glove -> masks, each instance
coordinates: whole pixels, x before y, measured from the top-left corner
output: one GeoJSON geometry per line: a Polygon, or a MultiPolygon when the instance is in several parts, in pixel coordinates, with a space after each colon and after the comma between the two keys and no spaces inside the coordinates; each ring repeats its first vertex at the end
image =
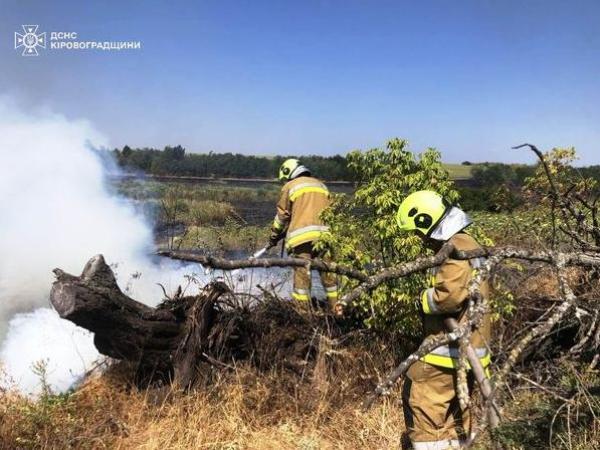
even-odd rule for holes
{"type": "Polygon", "coordinates": [[[269,240],[268,246],[267,246],[269,249],[276,246],[281,239],[281,237],[279,236],[271,236],[269,240]]]}

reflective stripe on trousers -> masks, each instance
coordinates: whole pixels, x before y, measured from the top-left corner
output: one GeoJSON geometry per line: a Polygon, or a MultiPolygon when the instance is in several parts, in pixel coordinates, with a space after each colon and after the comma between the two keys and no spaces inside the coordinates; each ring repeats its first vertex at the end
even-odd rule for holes
{"type": "MultiPolygon", "coordinates": [[[[292,297],[297,300],[310,300],[311,296],[311,271],[308,271],[306,267],[302,266],[293,268],[293,274],[294,272],[292,297]]],[[[333,273],[319,271],[320,278],[330,306],[333,306],[337,300],[338,293],[337,286],[337,277],[333,273]]],[[[306,259],[311,258],[320,258],[326,263],[332,260],[326,253],[315,251],[311,242],[304,243],[292,249],[290,253],[292,256],[306,259]]]]}
{"type": "Polygon", "coordinates": [[[338,290],[337,285],[333,285],[335,286],[324,286],[325,291],[328,299],[337,299],[338,297],[338,290]]]}
{"type": "Polygon", "coordinates": [[[309,291],[305,289],[298,288],[294,288],[292,292],[292,298],[298,301],[308,301],[309,299],[309,291]]]}

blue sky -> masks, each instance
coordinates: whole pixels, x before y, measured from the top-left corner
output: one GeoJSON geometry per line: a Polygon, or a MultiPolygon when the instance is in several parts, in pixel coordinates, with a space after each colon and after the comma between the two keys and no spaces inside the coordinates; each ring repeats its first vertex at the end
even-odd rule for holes
{"type": "Polygon", "coordinates": [[[87,118],[116,146],[155,146],[182,144],[190,151],[229,151],[253,154],[331,154],[379,146],[392,137],[406,137],[415,151],[430,146],[438,148],[446,161],[533,161],[531,154],[508,149],[527,140],[543,148],[576,145],[583,164],[600,163],[600,1],[368,1],[364,0],[294,1],[48,1],[0,0],[0,94],[9,94],[24,108],[46,107],[72,118],[87,118]],[[39,24],[39,31],[76,31],[80,40],[141,40],[142,50],[116,52],[40,51],[40,57],[22,57],[13,45],[13,34],[24,24],[39,24]]]}

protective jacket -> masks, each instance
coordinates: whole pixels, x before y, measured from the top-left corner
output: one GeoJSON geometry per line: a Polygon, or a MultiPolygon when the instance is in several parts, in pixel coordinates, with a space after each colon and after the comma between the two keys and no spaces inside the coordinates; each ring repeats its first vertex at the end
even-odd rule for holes
{"type": "MultiPolygon", "coordinates": [[[[460,323],[464,323],[466,319],[464,315],[468,300],[468,289],[469,283],[477,271],[484,263],[484,259],[459,260],[448,258],[442,265],[431,270],[430,277],[430,287],[421,294],[421,305],[423,313],[424,332],[426,337],[447,331],[443,320],[449,315],[457,316],[460,323]]],[[[452,368],[458,367],[458,360],[459,352],[457,342],[449,345],[441,346],[423,357],[422,361],[439,367],[452,368]]],[[[490,354],[487,346],[490,338],[490,317],[487,313],[483,319],[480,327],[472,333],[471,343],[484,367],[490,363],[490,354]]],[[[459,232],[451,237],[449,241],[458,251],[467,251],[481,248],[473,237],[463,232],[459,232]]],[[[486,280],[481,285],[481,294],[486,299],[489,294],[489,287],[486,280]]]]}
{"type": "Polygon", "coordinates": [[[318,240],[324,232],[328,232],[329,228],[325,226],[320,218],[320,214],[330,204],[329,191],[323,182],[311,176],[300,176],[288,182],[282,187],[279,200],[277,204],[277,212],[271,230],[271,239],[276,240],[286,233],[286,248],[292,249],[302,244],[318,240]]]}

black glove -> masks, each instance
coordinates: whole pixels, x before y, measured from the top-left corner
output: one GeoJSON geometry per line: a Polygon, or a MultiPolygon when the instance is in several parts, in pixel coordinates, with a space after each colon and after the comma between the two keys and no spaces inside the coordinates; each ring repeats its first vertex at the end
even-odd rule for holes
{"type": "Polygon", "coordinates": [[[268,247],[269,248],[275,247],[281,239],[281,237],[279,236],[271,236],[269,240],[268,247]]]}

